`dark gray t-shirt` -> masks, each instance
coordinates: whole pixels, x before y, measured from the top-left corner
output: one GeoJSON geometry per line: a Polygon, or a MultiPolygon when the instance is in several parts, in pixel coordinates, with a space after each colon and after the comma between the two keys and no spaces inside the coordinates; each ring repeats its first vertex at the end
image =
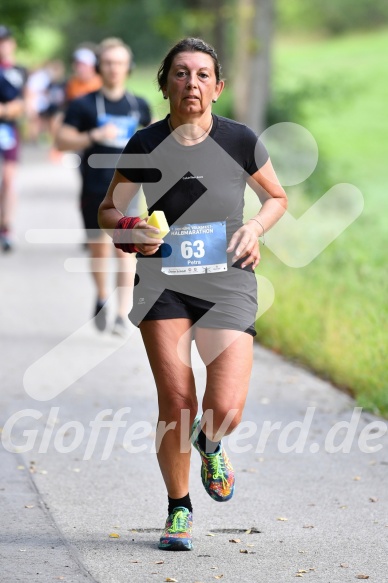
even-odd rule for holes
{"type": "MultiPolygon", "coordinates": [[[[149,214],[156,210],[163,210],[170,227],[201,223],[226,222],[226,245],[233,234],[243,223],[244,194],[247,178],[263,166],[268,159],[267,151],[254,132],[245,125],[213,114],[213,124],[209,137],[199,144],[183,147],[170,133],[168,117],[136,133],[125,147],[117,165],[117,170],[125,177],[133,182],[142,183],[149,214]]],[[[238,290],[256,303],[256,281],[251,266],[240,269],[241,260],[231,265],[233,253],[229,253],[227,270],[219,273],[173,276],[162,273],[162,256],[169,253],[163,244],[156,254],[148,257],[138,254],[137,274],[144,289],[157,291],[166,288],[197,297],[203,297],[215,302],[218,295],[238,290]]],[[[184,134],[184,127],[177,131],[184,134]]]]}
{"type": "Polygon", "coordinates": [[[199,144],[190,146],[182,146],[171,136],[167,118],[137,132],[127,144],[117,165],[117,170],[130,181],[142,183],[149,214],[156,210],[163,210],[170,226],[181,224],[227,220],[227,233],[233,234],[242,224],[246,179],[264,165],[269,156],[265,147],[253,131],[244,125],[229,119],[213,115],[213,125],[209,138],[199,144]],[[151,154],[147,159],[131,162],[135,167],[129,169],[130,155],[126,159],[126,154],[151,154]]]}

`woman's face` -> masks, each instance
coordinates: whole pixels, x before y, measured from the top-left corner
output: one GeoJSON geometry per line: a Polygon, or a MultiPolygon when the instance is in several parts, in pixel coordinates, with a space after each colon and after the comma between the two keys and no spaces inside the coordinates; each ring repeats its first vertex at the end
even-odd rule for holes
{"type": "Polygon", "coordinates": [[[217,99],[223,90],[224,84],[223,80],[217,83],[214,67],[214,62],[211,56],[202,52],[183,52],[177,54],[174,58],[167,79],[167,84],[163,89],[163,93],[168,96],[170,101],[171,111],[181,115],[194,115],[203,114],[211,105],[213,99],[217,99]]]}

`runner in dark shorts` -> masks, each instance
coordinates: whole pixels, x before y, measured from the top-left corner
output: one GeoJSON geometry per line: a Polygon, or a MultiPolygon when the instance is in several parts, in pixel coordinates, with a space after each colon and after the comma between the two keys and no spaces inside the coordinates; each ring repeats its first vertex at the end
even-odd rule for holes
{"type": "Polygon", "coordinates": [[[159,87],[170,104],[170,114],[164,119],[135,134],[124,149],[108,192],[99,212],[100,225],[112,234],[115,245],[127,252],[137,251],[137,280],[130,320],[140,328],[158,391],[159,415],[157,433],[157,455],[168,496],[168,518],[158,546],[163,550],[192,550],[192,507],[189,494],[190,440],[201,456],[201,479],[206,492],[217,502],[227,501],[233,496],[235,481],[234,471],[221,439],[239,425],[247,394],[252,364],[254,325],[257,308],[257,289],[254,271],[260,260],[258,239],[280,219],[287,206],[286,194],[277,179],[265,147],[251,130],[243,124],[212,114],[211,105],[221,94],[224,86],[216,53],[212,47],[199,39],[184,39],[174,46],[163,61],[158,73],[159,87]],[[168,235],[158,241],[151,237],[159,231],[137,217],[125,216],[128,202],[138,190],[140,183],[143,187],[149,214],[156,210],[164,212],[170,228],[168,235]],[[191,366],[191,343],[193,339],[207,370],[206,388],[202,403],[203,416],[197,416],[198,407],[194,377],[191,366]],[[248,182],[263,202],[259,214],[243,223],[244,192],[248,182]],[[171,423],[174,430],[164,431],[171,423]]]}
{"type": "MultiPolygon", "coordinates": [[[[14,126],[13,129],[13,145],[9,148],[3,148],[0,139],[0,155],[5,162],[18,162],[20,157],[20,137],[19,133],[18,128],[14,126]]],[[[1,133],[1,127],[0,130],[1,133]]]]}

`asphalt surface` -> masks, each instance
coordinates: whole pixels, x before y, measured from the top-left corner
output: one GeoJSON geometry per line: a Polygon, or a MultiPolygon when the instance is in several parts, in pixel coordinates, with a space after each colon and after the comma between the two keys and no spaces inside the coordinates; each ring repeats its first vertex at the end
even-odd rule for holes
{"type": "MultiPolygon", "coordinates": [[[[47,228],[76,229],[81,227],[77,206],[78,177],[76,171],[61,164],[49,164],[44,148],[26,148],[17,184],[20,195],[15,252],[0,255],[1,348],[0,391],[0,422],[4,444],[0,449],[0,514],[1,518],[0,581],[31,583],[52,581],[114,583],[143,583],[175,580],[181,583],[210,583],[218,580],[235,583],[284,583],[303,577],[311,583],[345,583],[361,579],[382,583],[388,582],[388,505],[387,498],[388,442],[386,421],[356,409],[352,399],[309,372],[256,345],[253,375],[241,433],[225,442],[236,470],[236,495],[227,505],[214,503],[201,487],[199,456],[193,451],[191,489],[194,511],[194,551],[186,553],[159,552],[157,544],[166,516],[166,495],[152,447],[157,413],[155,387],[138,330],[126,342],[112,336],[111,331],[97,332],[92,321],[94,293],[87,267],[82,238],[53,243],[43,242],[47,228]],[[121,415],[123,422],[115,437],[107,426],[96,432],[94,420],[105,411],[105,422],[121,415]],[[330,451],[330,444],[349,446],[349,451],[330,451]],[[305,433],[291,423],[304,422],[305,433]],[[291,448],[299,438],[299,451],[291,448]],[[309,428],[304,416],[311,414],[309,428]],[[346,427],[353,414],[353,425],[346,427]],[[265,431],[272,422],[272,432],[265,431]]],[[[206,372],[195,357],[195,371],[200,396],[203,391],[206,372]]],[[[110,303],[110,315],[114,317],[114,295],[110,303]]]]}

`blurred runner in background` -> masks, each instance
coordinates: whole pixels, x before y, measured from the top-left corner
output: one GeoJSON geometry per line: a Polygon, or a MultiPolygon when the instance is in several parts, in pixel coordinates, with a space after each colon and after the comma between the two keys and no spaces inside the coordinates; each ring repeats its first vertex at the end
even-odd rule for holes
{"type": "MultiPolygon", "coordinates": [[[[97,291],[97,295],[94,312],[96,326],[101,331],[105,329],[107,324],[106,301],[108,297],[107,282],[108,262],[113,249],[110,238],[99,229],[97,217],[99,205],[104,198],[114,172],[114,164],[108,169],[94,169],[89,166],[88,158],[92,154],[120,154],[126,144],[140,126],[148,126],[151,121],[150,108],[145,100],[130,93],[126,89],[127,78],[131,71],[133,62],[131,49],[119,39],[111,38],[102,42],[98,49],[98,60],[97,67],[103,82],[102,88],[70,102],[64,121],[57,135],[57,145],[60,150],[69,150],[82,151],[82,158],[80,167],[82,180],[81,209],[91,256],[91,268],[97,291]]],[[[128,329],[127,317],[131,300],[134,276],[135,258],[119,250],[115,250],[116,256],[120,259],[117,274],[118,300],[118,309],[113,332],[125,336],[128,329]]],[[[139,197],[132,202],[129,214],[139,214],[139,197]]]]}
{"type": "MultiPolygon", "coordinates": [[[[26,136],[27,140],[36,143],[41,137],[45,141],[49,138],[51,146],[52,145],[61,120],[61,114],[64,110],[66,99],[66,91],[65,68],[64,64],[60,59],[56,59],[47,62],[30,73],[27,81],[26,90],[26,109],[27,119],[26,136]]],[[[60,161],[62,156],[55,148],[51,147],[50,152],[50,160],[55,162],[60,161]]]]}
{"type": "Polygon", "coordinates": [[[17,164],[19,157],[19,135],[16,121],[24,114],[24,103],[23,96],[27,75],[26,70],[22,67],[15,65],[15,59],[16,43],[10,29],[0,24],[0,156],[2,160],[0,195],[0,243],[4,251],[10,251],[13,245],[11,231],[16,205],[16,196],[14,190],[14,183],[17,164]]]}
{"type": "Polygon", "coordinates": [[[96,68],[97,57],[93,50],[82,45],[81,47],[77,48],[73,54],[73,61],[72,66],[73,70],[73,74],[68,81],[66,85],[66,96],[67,102],[97,90],[101,88],[102,84],[101,76],[97,73],[96,68]]]}
{"type": "Polygon", "coordinates": [[[44,121],[41,114],[48,108],[49,104],[47,92],[50,82],[50,76],[48,68],[45,63],[30,70],[26,86],[26,135],[26,139],[31,142],[36,143],[41,135],[44,131],[44,121]]]}

